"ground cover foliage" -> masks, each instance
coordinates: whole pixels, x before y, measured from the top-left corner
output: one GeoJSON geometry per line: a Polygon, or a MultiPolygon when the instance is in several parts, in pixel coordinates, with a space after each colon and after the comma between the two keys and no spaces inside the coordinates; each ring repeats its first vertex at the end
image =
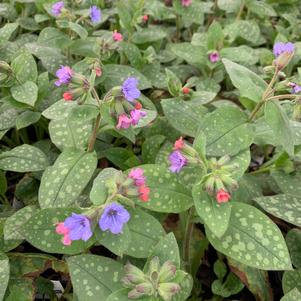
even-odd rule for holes
{"type": "Polygon", "coordinates": [[[296,0],[207,0],[76,0],[72,1],[32,0],[5,0],[0,3],[0,294],[0,300],[15,301],[37,300],[100,301],[141,300],[145,301],[250,300],[301,300],[301,198],[300,194],[301,130],[301,82],[300,3],[296,0]]]}

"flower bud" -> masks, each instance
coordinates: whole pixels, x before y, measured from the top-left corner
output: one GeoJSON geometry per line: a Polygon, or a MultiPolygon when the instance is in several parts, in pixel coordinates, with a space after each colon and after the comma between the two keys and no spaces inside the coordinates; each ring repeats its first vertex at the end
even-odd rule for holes
{"type": "Polygon", "coordinates": [[[153,257],[149,264],[149,270],[150,276],[153,272],[157,272],[158,273],[160,269],[160,261],[158,256],[154,256],[156,257],[153,257]]]}
{"type": "Polygon", "coordinates": [[[136,285],[135,288],[137,292],[142,293],[146,295],[152,295],[154,290],[153,285],[149,282],[143,282],[143,283],[136,285]]]}
{"type": "Polygon", "coordinates": [[[227,164],[230,160],[230,156],[228,155],[226,155],[222,157],[217,161],[217,164],[221,166],[227,164]]]}
{"type": "Polygon", "coordinates": [[[190,93],[190,89],[187,87],[183,87],[182,90],[183,94],[189,94],[190,93]]]}
{"type": "Polygon", "coordinates": [[[292,58],[294,54],[294,52],[283,52],[275,59],[273,63],[279,71],[285,68],[288,64],[292,58]]]}
{"type": "Polygon", "coordinates": [[[206,190],[208,194],[212,194],[214,191],[215,181],[214,176],[209,176],[205,182],[204,187],[205,185],[205,190],[206,190]]]}
{"type": "Polygon", "coordinates": [[[294,119],[292,120],[299,121],[301,118],[301,104],[297,103],[294,107],[293,114],[292,118],[294,119]]]}
{"type": "Polygon", "coordinates": [[[166,261],[162,266],[159,273],[159,282],[167,282],[173,279],[175,275],[176,271],[176,266],[170,261],[166,261]]]}
{"type": "Polygon", "coordinates": [[[139,292],[135,289],[131,290],[128,294],[128,298],[131,299],[137,299],[143,296],[145,294],[140,292],[139,292]]]}
{"type": "Polygon", "coordinates": [[[176,283],[160,283],[158,289],[158,291],[160,295],[163,299],[165,301],[170,301],[174,295],[178,293],[181,289],[180,285],[176,283]]]}
{"type": "Polygon", "coordinates": [[[10,66],[7,62],[3,61],[0,61],[0,73],[8,73],[12,72],[12,70],[10,66]]]}
{"type": "Polygon", "coordinates": [[[124,268],[125,270],[127,279],[132,283],[137,284],[142,283],[146,280],[146,276],[145,275],[140,269],[133,265],[129,263],[127,263],[124,268]]]}

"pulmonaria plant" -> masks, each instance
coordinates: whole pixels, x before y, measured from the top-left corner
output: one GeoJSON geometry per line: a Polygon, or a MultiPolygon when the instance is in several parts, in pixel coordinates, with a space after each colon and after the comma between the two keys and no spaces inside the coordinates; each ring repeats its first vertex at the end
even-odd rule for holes
{"type": "Polygon", "coordinates": [[[61,1],[54,3],[52,6],[52,14],[56,17],[57,17],[61,14],[64,7],[64,2],[62,1],[61,1]]]}
{"type": "Polygon", "coordinates": [[[89,15],[92,23],[99,23],[101,20],[101,11],[97,6],[93,5],[94,6],[91,6],[89,15]]]}
{"type": "Polygon", "coordinates": [[[220,61],[220,56],[218,51],[214,51],[209,54],[209,59],[211,63],[215,63],[219,61],[220,61]]]}

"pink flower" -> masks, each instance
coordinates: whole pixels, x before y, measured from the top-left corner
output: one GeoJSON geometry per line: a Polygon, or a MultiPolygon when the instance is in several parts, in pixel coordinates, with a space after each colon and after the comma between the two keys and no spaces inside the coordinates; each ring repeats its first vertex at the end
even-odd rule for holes
{"type": "Polygon", "coordinates": [[[95,70],[94,68],[97,77],[100,77],[102,74],[102,69],[99,67],[95,67],[95,70]]]}
{"type": "Polygon", "coordinates": [[[118,123],[116,127],[118,129],[126,129],[130,127],[132,123],[132,118],[129,118],[126,114],[123,114],[119,115],[118,119],[118,123]]]}
{"type": "Polygon", "coordinates": [[[139,122],[139,120],[147,115],[147,113],[141,110],[133,109],[135,110],[130,111],[130,113],[132,120],[132,125],[137,125],[139,122]]]}
{"type": "Polygon", "coordinates": [[[144,175],[144,170],[140,168],[135,168],[131,170],[129,174],[129,178],[133,179],[135,181],[135,185],[138,186],[145,185],[145,181],[146,179],[144,175]]]}
{"type": "Polygon", "coordinates": [[[60,235],[63,235],[63,239],[62,240],[63,244],[67,246],[71,245],[72,241],[70,238],[69,233],[70,233],[70,229],[66,227],[65,226],[63,222],[56,224],[56,233],[60,235]]]}
{"type": "Polygon", "coordinates": [[[191,5],[192,4],[192,0],[182,0],[181,2],[182,6],[187,7],[191,5]]]}
{"type": "Polygon", "coordinates": [[[139,190],[140,196],[139,195],[140,201],[141,199],[144,203],[145,202],[149,201],[149,198],[150,188],[146,186],[142,185],[143,186],[140,186],[138,190],[139,190]]]}
{"type": "Polygon", "coordinates": [[[123,40],[123,38],[122,34],[117,32],[118,31],[114,31],[113,33],[113,37],[114,41],[117,41],[118,42],[123,40]]]}
{"type": "Polygon", "coordinates": [[[183,148],[184,146],[184,144],[183,137],[180,137],[179,139],[175,141],[174,146],[173,150],[174,149],[175,150],[179,150],[183,148]]]}
{"type": "Polygon", "coordinates": [[[71,92],[67,91],[68,92],[63,93],[63,97],[65,101],[71,101],[73,98],[73,96],[71,92]]]}
{"type": "Polygon", "coordinates": [[[144,15],[143,17],[143,21],[147,22],[149,18],[148,15],[144,15]]]}
{"type": "Polygon", "coordinates": [[[190,93],[190,89],[187,87],[183,87],[182,90],[183,94],[189,94],[190,93]]]}
{"type": "Polygon", "coordinates": [[[231,197],[231,196],[228,192],[223,189],[221,189],[217,192],[216,197],[216,199],[218,203],[224,203],[229,201],[231,197]]]}
{"type": "Polygon", "coordinates": [[[220,56],[218,52],[219,51],[213,51],[213,52],[209,54],[209,60],[213,63],[215,63],[220,60],[220,56]]]}

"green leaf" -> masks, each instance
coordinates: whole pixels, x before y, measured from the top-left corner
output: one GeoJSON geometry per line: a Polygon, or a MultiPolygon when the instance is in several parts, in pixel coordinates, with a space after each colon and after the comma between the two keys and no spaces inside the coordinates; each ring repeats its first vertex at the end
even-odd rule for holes
{"type": "Polygon", "coordinates": [[[273,196],[268,196],[256,198],[254,199],[258,205],[262,207],[264,210],[273,215],[294,225],[301,226],[301,197],[294,196],[286,194],[280,194],[273,196]]]}
{"type": "Polygon", "coordinates": [[[109,258],[100,256],[84,254],[68,258],[67,261],[74,290],[79,301],[94,301],[105,300],[112,293],[122,288],[121,281],[123,274],[123,266],[119,263],[109,258]]]}
{"type": "Polygon", "coordinates": [[[168,89],[169,93],[173,96],[175,97],[179,96],[180,93],[182,88],[182,84],[180,80],[173,72],[166,68],[165,70],[166,74],[168,89]]]}
{"type": "Polygon", "coordinates": [[[24,144],[9,151],[4,152],[0,154],[0,169],[18,172],[23,172],[38,171],[43,170],[47,167],[49,163],[47,158],[45,154],[39,149],[30,145],[24,144]]]}
{"type": "Polygon", "coordinates": [[[24,224],[38,211],[36,207],[34,206],[27,206],[23,208],[22,208],[6,219],[4,226],[4,231],[3,229],[5,241],[6,240],[16,240],[20,239],[20,240],[24,239],[23,230],[24,224]]]}
{"type": "Polygon", "coordinates": [[[301,268],[301,230],[294,228],[289,231],[286,236],[286,241],[289,251],[293,265],[298,268],[301,268]]]}
{"type": "Polygon", "coordinates": [[[292,301],[299,300],[301,299],[301,295],[300,291],[296,288],[294,288],[283,296],[280,301],[292,301]]]}
{"type": "Polygon", "coordinates": [[[78,106],[76,102],[66,102],[65,100],[61,100],[56,102],[42,112],[42,115],[48,119],[53,120],[59,120],[64,119],[64,120],[68,117],[70,113],[74,108],[78,106]]]}
{"type": "Polygon", "coordinates": [[[4,172],[0,171],[0,197],[1,195],[5,195],[5,194],[7,190],[7,180],[5,175],[4,172]]]}
{"type": "Polygon", "coordinates": [[[23,85],[11,87],[11,91],[13,98],[19,102],[29,105],[32,107],[34,107],[36,101],[38,96],[38,89],[37,85],[34,82],[28,81],[23,84],[23,85]]]}
{"type": "Polygon", "coordinates": [[[232,295],[234,295],[240,292],[244,287],[244,285],[235,274],[231,273],[229,273],[224,283],[223,281],[222,281],[218,279],[213,281],[212,285],[211,286],[212,292],[217,295],[227,298],[232,295]]]}
{"type": "Polygon", "coordinates": [[[158,220],[151,215],[137,208],[135,209],[129,209],[128,210],[131,216],[130,220],[127,224],[131,234],[131,239],[130,244],[128,248],[124,253],[133,257],[138,258],[147,258],[151,253],[153,249],[159,241],[165,234],[164,230],[162,226],[158,221],[158,220]]]}
{"type": "Polygon", "coordinates": [[[292,131],[290,125],[288,117],[278,101],[273,101],[273,100],[265,103],[264,113],[265,119],[268,125],[272,128],[274,135],[276,135],[284,148],[291,157],[294,153],[294,139],[292,131]]]}
{"type": "Polygon", "coordinates": [[[74,149],[66,149],[58,157],[53,166],[47,168],[43,174],[39,191],[39,203],[42,208],[67,207],[75,203],[75,202],[90,180],[95,170],[97,163],[96,152],[90,152],[90,153],[74,149]]]}
{"type": "Polygon", "coordinates": [[[218,204],[214,197],[209,196],[203,189],[199,183],[194,185],[192,192],[193,197],[196,210],[198,214],[204,222],[205,224],[215,236],[219,237],[223,236],[227,229],[229,225],[230,218],[231,212],[231,203],[227,202],[228,203],[218,204]]]}
{"type": "Polygon", "coordinates": [[[121,42],[120,45],[121,47],[131,64],[130,65],[139,70],[142,67],[143,63],[143,59],[139,48],[134,44],[127,42],[121,42]]]}
{"type": "Polygon", "coordinates": [[[229,163],[230,164],[236,164],[237,166],[237,168],[233,171],[232,171],[231,175],[233,179],[238,180],[242,177],[248,168],[250,164],[251,160],[251,154],[249,149],[247,149],[240,152],[233,157],[231,159],[229,163]]]}
{"type": "Polygon", "coordinates": [[[71,108],[69,116],[70,121],[89,121],[97,117],[99,110],[97,106],[91,105],[84,105],[86,104],[78,106],[78,105],[71,108]]]}
{"type": "Polygon", "coordinates": [[[164,113],[171,125],[185,135],[192,136],[190,137],[195,137],[198,131],[198,128],[200,123],[200,119],[206,114],[207,110],[204,106],[196,103],[186,102],[182,100],[175,98],[177,99],[165,99],[161,101],[161,103],[164,113]]]}
{"type": "Polygon", "coordinates": [[[23,84],[28,81],[33,82],[35,82],[37,78],[37,68],[35,60],[31,54],[27,52],[21,54],[14,59],[11,64],[12,69],[19,83],[23,84]]]}
{"type": "Polygon", "coordinates": [[[106,64],[103,68],[105,79],[104,81],[105,89],[108,90],[116,86],[121,86],[124,81],[129,77],[133,77],[137,78],[139,82],[138,87],[141,90],[151,88],[151,84],[145,76],[135,69],[134,69],[129,66],[122,65],[106,64]]]}
{"type": "Polygon", "coordinates": [[[4,25],[3,26],[0,30],[0,44],[3,44],[9,40],[11,36],[14,32],[17,29],[18,25],[17,23],[8,23],[4,25]]]}
{"type": "Polygon", "coordinates": [[[26,111],[21,114],[20,114],[16,120],[16,127],[18,130],[29,126],[30,125],[35,123],[38,122],[41,116],[41,113],[37,112],[30,111],[26,111]]]}
{"type": "Polygon", "coordinates": [[[109,193],[113,191],[116,187],[116,180],[120,172],[117,170],[113,168],[104,168],[98,175],[95,179],[94,179],[92,188],[90,192],[90,200],[91,200],[93,204],[98,205],[104,204],[108,197],[109,197],[109,193]]]}
{"type": "Polygon", "coordinates": [[[193,280],[190,274],[180,270],[179,269],[176,273],[176,277],[171,281],[178,283],[180,285],[181,289],[173,298],[172,300],[174,301],[178,301],[187,300],[191,294],[192,289],[193,285],[193,280]]]}
{"type": "Polygon", "coordinates": [[[135,200],[136,204],[147,209],[159,212],[178,213],[186,210],[193,205],[193,200],[191,196],[191,191],[182,184],[180,182],[175,174],[170,172],[166,167],[154,164],[147,164],[147,165],[138,166],[144,170],[144,174],[146,178],[146,184],[150,189],[150,194],[148,202],[143,202],[139,199],[135,200]]]}
{"type": "MultiPolygon", "coordinates": [[[[259,59],[257,52],[252,48],[245,45],[241,45],[243,46],[233,47],[229,47],[221,49],[220,53],[222,57],[223,58],[233,62],[245,64],[249,65],[253,65],[257,63],[259,59]]],[[[233,83],[233,85],[239,89],[241,93],[242,93],[240,89],[242,85],[244,86],[243,82],[241,86],[241,84],[239,80],[235,77],[235,73],[233,72],[228,72],[233,83]]],[[[246,90],[245,86],[242,90],[246,90]]],[[[249,94],[250,91],[245,92],[249,94]]]]}
{"type": "Polygon", "coordinates": [[[155,42],[160,40],[161,41],[167,37],[167,35],[166,31],[162,30],[162,28],[158,26],[155,26],[151,28],[145,28],[135,32],[132,37],[132,41],[136,44],[141,44],[155,42]]]}
{"type": "Polygon", "coordinates": [[[255,102],[259,102],[261,99],[263,94],[267,87],[265,81],[256,74],[245,67],[235,63],[227,59],[222,59],[223,62],[233,84],[239,91],[241,96],[251,99],[255,102]]]}
{"type": "Polygon", "coordinates": [[[301,290],[301,269],[296,269],[298,270],[289,271],[285,271],[283,275],[282,282],[282,286],[284,294],[288,293],[290,291],[295,288],[297,288],[300,292],[301,290]]]}
{"type": "Polygon", "coordinates": [[[80,25],[76,23],[72,22],[67,23],[69,24],[69,28],[80,36],[80,38],[84,40],[88,37],[88,33],[86,29],[80,25]]]}
{"type": "Polygon", "coordinates": [[[209,50],[215,50],[220,48],[219,46],[223,44],[224,35],[223,34],[222,28],[219,22],[215,21],[209,26],[207,33],[207,46],[209,50]]]}
{"type": "Polygon", "coordinates": [[[203,131],[207,139],[207,155],[212,156],[234,155],[250,146],[253,141],[254,134],[252,126],[246,122],[248,117],[241,111],[238,108],[230,106],[222,106],[211,113],[206,115],[201,121],[199,129],[203,131]]]}
{"type": "Polygon", "coordinates": [[[143,163],[155,163],[158,152],[162,145],[166,139],[166,137],[162,135],[156,135],[146,138],[142,146],[142,153],[143,163]]]}
{"type": "Polygon", "coordinates": [[[22,240],[5,240],[4,237],[4,233],[3,233],[5,221],[7,219],[3,218],[0,218],[0,253],[3,252],[7,252],[14,249],[22,243],[22,240]]]}
{"type": "Polygon", "coordinates": [[[55,228],[57,223],[62,222],[69,216],[73,213],[79,213],[79,210],[74,208],[48,208],[40,211],[31,217],[23,227],[23,234],[26,240],[32,245],[36,248],[48,253],[55,253],[72,255],[80,253],[87,249],[94,243],[94,239],[92,238],[85,242],[83,240],[79,240],[73,241],[70,246],[65,246],[62,242],[62,238],[63,236],[56,233],[55,228]]]}
{"type": "Polygon", "coordinates": [[[18,115],[18,111],[14,108],[9,105],[8,105],[5,104],[0,107],[0,129],[1,131],[10,129],[11,128],[15,126],[15,123],[18,115]]]}
{"type": "Polygon", "coordinates": [[[248,9],[252,12],[262,17],[268,16],[271,17],[276,17],[277,15],[277,14],[273,7],[269,4],[263,1],[250,1],[252,2],[248,3],[248,9]]]}
{"type": "Polygon", "coordinates": [[[218,7],[223,10],[224,10],[228,13],[232,13],[238,11],[240,7],[242,0],[218,0],[217,3],[218,7]]]}
{"type": "Polygon", "coordinates": [[[284,194],[294,195],[292,196],[300,197],[301,192],[301,188],[300,183],[301,178],[299,173],[293,174],[287,174],[284,172],[275,170],[271,173],[272,177],[276,182],[279,187],[284,194]]]}
{"type": "Polygon", "coordinates": [[[280,230],[266,215],[254,207],[246,204],[236,202],[232,202],[232,210],[228,229],[223,236],[219,238],[210,231],[208,227],[206,227],[206,232],[208,239],[215,249],[236,260],[237,261],[252,267],[264,270],[291,270],[291,264],[288,250],[280,230]]]}
{"type": "Polygon", "coordinates": [[[6,255],[0,253],[0,300],[3,300],[5,294],[9,279],[10,272],[9,261],[6,255]]]}
{"type": "Polygon", "coordinates": [[[237,275],[240,279],[252,293],[256,299],[256,300],[269,301],[273,299],[272,289],[271,288],[269,282],[268,272],[253,268],[242,264],[237,262],[230,258],[228,258],[228,262],[231,271],[237,275]]]}
{"type": "Polygon", "coordinates": [[[42,45],[44,45],[48,47],[60,48],[61,49],[71,44],[71,42],[70,38],[66,34],[59,30],[53,27],[45,27],[39,34],[37,42],[42,45]]]}

